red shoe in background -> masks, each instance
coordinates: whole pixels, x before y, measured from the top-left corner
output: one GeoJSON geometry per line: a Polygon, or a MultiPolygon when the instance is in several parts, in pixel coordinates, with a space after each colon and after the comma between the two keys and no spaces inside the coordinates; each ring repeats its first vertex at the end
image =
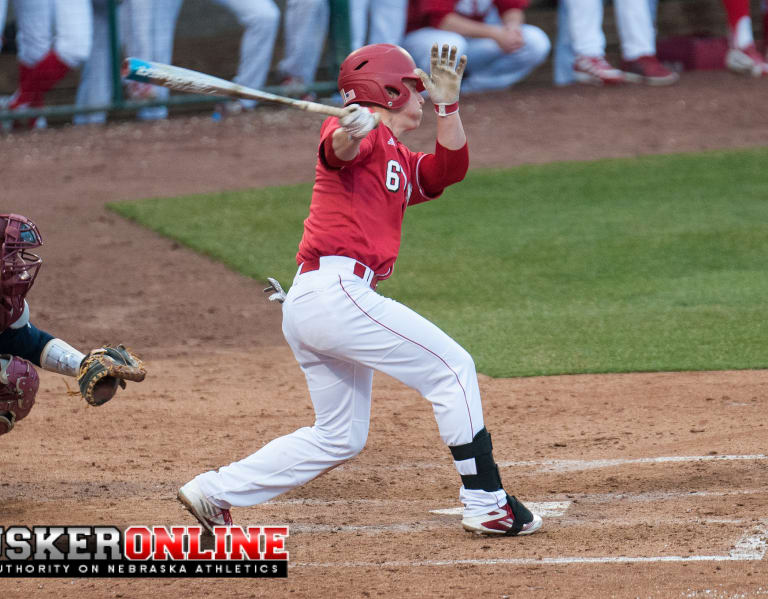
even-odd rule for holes
{"type": "Polygon", "coordinates": [[[624,83],[625,81],[624,73],[620,70],[613,67],[602,57],[577,56],[573,64],[575,82],[594,85],[612,85],[624,83]]]}
{"type": "Polygon", "coordinates": [[[679,75],[675,72],[669,70],[659,61],[655,55],[648,55],[629,61],[624,60],[621,64],[621,69],[624,73],[626,80],[635,83],[641,83],[652,86],[663,86],[675,84],[679,79],[679,75]]]}

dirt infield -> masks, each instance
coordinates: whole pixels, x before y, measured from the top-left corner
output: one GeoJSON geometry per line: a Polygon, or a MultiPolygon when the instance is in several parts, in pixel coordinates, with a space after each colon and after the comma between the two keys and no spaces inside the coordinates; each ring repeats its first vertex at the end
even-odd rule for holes
{"type": "MultiPolygon", "coordinates": [[[[457,514],[432,512],[457,508],[457,479],[449,452],[441,444],[429,405],[417,393],[384,376],[375,377],[372,424],[367,448],[358,458],[270,504],[232,511],[237,524],[290,524],[291,570],[284,580],[80,579],[0,579],[2,599],[33,596],[79,599],[86,597],[404,597],[768,597],[768,456],[764,455],[768,420],[768,371],[541,377],[501,380],[481,376],[485,413],[506,488],[545,513],[545,529],[529,538],[486,539],[463,532],[457,514]]],[[[38,406],[0,444],[5,460],[0,486],[0,525],[164,525],[193,523],[174,499],[177,487],[197,473],[247,455],[272,438],[311,423],[311,409],[301,373],[280,333],[280,309],[263,299],[263,282],[244,279],[226,268],[105,211],[105,202],[312,180],[318,119],[306,114],[270,109],[216,123],[206,116],[181,117],[154,124],[123,123],[103,128],[65,128],[0,138],[4,210],[25,213],[37,221],[44,238],[44,267],[29,297],[34,323],[84,349],[119,340],[144,355],[150,375],[102,408],[88,408],[80,398],[68,396],[64,377],[42,372],[38,406]]],[[[462,102],[474,167],[762,145],[768,137],[767,80],[752,81],[724,73],[688,73],[677,87],[609,89],[528,87],[462,102]]],[[[404,141],[429,150],[435,117],[427,114],[423,129],[404,141]]]]}

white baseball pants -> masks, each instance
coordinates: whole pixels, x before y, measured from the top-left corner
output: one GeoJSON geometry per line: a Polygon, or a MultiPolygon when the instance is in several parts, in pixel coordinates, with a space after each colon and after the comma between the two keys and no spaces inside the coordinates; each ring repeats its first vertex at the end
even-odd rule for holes
{"type": "Polygon", "coordinates": [[[352,50],[356,49],[368,44],[389,43],[401,46],[407,23],[408,4],[407,0],[375,0],[355,0],[349,3],[350,33],[352,50]]]}
{"type": "MultiPolygon", "coordinates": [[[[322,257],[319,270],[297,275],[283,305],[283,333],[305,375],[315,412],[315,423],[272,441],[250,456],[222,468],[199,475],[196,479],[202,491],[210,501],[222,508],[259,504],[309,481],[358,454],[364,447],[368,436],[373,370],[383,372],[416,389],[431,402],[441,438],[447,445],[462,445],[471,442],[474,436],[484,425],[481,401],[474,364],[470,355],[439,328],[407,307],[372,290],[368,283],[373,273],[367,268],[363,279],[353,273],[356,261],[345,257],[322,257]]],[[[468,513],[486,511],[504,503],[505,493],[467,490],[462,487],[461,496],[468,513]]]]}
{"type": "Polygon", "coordinates": [[[92,39],[92,13],[91,0],[14,0],[14,6],[18,27],[18,60],[25,65],[33,66],[46,56],[53,49],[64,64],[72,68],[80,66],[90,55],[92,39]]]}
{"type": "Polygon", "coordinates": [[[287,0],[284,19],[285,55],[278,65],[278,71],[285,75],[300,79],[306,86],[314,83],[318,66],[323,53],[329,25],[330,11],[328,0],[287,0]]]}
{"type": "Polygon", "coordinates": [[[4,31],[7,13],[8,0],[0,0],[0,50],[2,50],[2,32],[4,31]]]}
{"type": "MultiPolygon", "coordinates": [[[[262,90],[267,80],[280,21],[280,11],[273,0],[212,0],[227,8],[235,17],[238,22],[244,29],[241,39],[238,68],[234,81],[242,85],[262,90]]],[[[238,101],[244,106],[252,108],[256,104],[255,100],[242,99],[238,101]]]]}

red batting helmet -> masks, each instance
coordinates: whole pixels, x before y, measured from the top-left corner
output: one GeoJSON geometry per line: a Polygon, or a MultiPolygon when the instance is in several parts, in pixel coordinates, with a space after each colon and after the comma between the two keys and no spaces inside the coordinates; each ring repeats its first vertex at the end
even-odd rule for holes
{"type": "Polygon", "coordinates": [[[42,262],[40,257],[27,250],[42,246],[42,239],[36,225],[26,217],[16,214],[0,214],[0,288],[0,330],[4,330],[22,315],[24,308],[24,299],[34,281],[42,262]]]}
{"type": "Polygon", "coordinates": [[[424,90],[423,84],[415,72],[416,66],[410,54],[401,47],[390,44],[372,44],[357,49],[345,59],[340,68],[338,83],[345,105],[363,102],[377,105],[390,109],[398,109],[405,105],[411,93],[402,81],[409,80],[415,83],[419,92],[424,90]],[[392,98],[387,90],[397,91],[399,95],[392,98]]]}

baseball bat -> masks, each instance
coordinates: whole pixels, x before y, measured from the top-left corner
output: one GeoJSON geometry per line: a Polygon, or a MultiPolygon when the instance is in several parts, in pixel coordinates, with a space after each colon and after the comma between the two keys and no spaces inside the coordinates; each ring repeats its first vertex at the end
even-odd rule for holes
{"type": "Polygon", "coordinates": [[[179,91],[236,98],[250,99],[287,105],[304,111],[339,117],[348,113],[344,108],[286,97],[251,88],[226,80],[192,70],[166,64],[147,61],[132,57],[126,57],[122,63],[121,74],[126,79],[158,85],[179,91]]]}

